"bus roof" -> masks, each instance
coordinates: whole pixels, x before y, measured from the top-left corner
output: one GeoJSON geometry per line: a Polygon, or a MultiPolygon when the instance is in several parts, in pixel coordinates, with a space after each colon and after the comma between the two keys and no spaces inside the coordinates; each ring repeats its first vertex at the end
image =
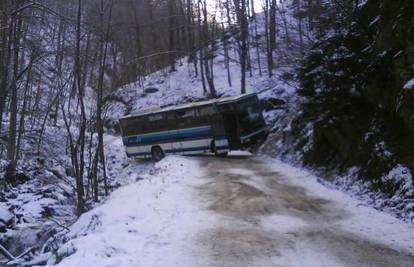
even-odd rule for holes
{"type": "Polygon", "coordinates": [[[224,104],[236,102],[243,99],[253,96],[258,95],[255,93],[246,93],[240,95],[214,99],[204,100],[205,101],[194,102],[177,105],[168,106],[163,108],[157,107],[155,107],[147,109],[121,117],[120,120],[125,119],[136,117],[139,117],[152,114],[159,113],[167,112],[177,110],[189,108],[202,106],[211,105],[215,103],[220,104],[224,104]]]}

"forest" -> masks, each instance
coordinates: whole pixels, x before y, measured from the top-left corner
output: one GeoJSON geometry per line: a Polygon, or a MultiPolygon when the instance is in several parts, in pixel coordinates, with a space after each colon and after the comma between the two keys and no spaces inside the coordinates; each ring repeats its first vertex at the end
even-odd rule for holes
{"type": "Polygon", "coordinates": [[[253,92],[259,95],[270,134],[258,151],[259,155],[272,157],[322,177],[322,183],[345,192],[379,210],[385,211],[406,222],[414,219],[414,62],[414,2],[409,0],[103,0],[1,0],[0,5],[0,203],[0,262],[19,266],[55,264],[75,252],[62,252],[62,247],[71,237],[70,226],[82,215],[104,203],[113,192],[129,183],[125,177],[135,172],[137,182],[143,173],[154,167],[151,162],[133,163],[125,158],[121,142],[118,120],[125,115],[154,106],[172,105],[253,92]]]}

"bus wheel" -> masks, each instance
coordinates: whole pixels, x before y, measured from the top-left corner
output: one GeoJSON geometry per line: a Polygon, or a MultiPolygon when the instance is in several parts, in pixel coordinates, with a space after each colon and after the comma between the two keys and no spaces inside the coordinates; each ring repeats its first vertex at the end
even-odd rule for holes
{"type": "Polygon", "coordinates": [[[212,141],[211,146],[211,152],[215,154],[215,156],[223,157],[227,157],[228,153],[229,152],[224,152],[220,153],[218,152],[216,147],[214,141],[212,141]]]}
{"type": "Polygon", "coordinates": [[[152,159],[155,161],[159,161],[165,157],[165,155],[161,147],[160,146],[156,146],[151,149],[152,159]]]}
{"type": "Polygon", "coordinates": [[[211,142],[210,149],[212,153],[214,153],[217,157],[218,154],[214,140],[212,141],[211,142]]]}

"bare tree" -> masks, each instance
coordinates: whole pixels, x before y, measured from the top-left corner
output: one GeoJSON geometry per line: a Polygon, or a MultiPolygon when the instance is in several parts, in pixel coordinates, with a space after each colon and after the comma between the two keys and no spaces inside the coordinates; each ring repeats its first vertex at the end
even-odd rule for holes
{"type": "MultiPolygon", "coordinates": [[[[104,148],[104,143],[103,138],[104,130],[102,118],[102,110],[103,94],[104,80],[105,68],[107,57],[108,46],[110,30],[111,26],[112,12],[114,1],[112,0],[110,2],[109,12],[107,25],[105,31],[104,22],[104,5],[103,0],[101,0],[100,24],[101,26],[100,54],[99,77],[97,91],[97,100],[96,123],[98,134],[98,151],[97,153],[99,161],[101,164],[104,186],[105,193],[107,196],[109,192],[106,171],[106,166],[104,148]]],[[[94,181],[95,185],[95,200],[98,201],[98,190],[97,181],[94,181]]],[[[98,169],[96,167],[96,173],[98,173],[98,169]]]]}
{"type": "Polygon", "coordinates": [[[188,37],[187,40],[188,40],[188,44],[189,54],[188,61],[189,63],[193,62],[194,66],[195,75],[196,77],[198,76],[197,57],[195,41],[195,34],[194,27],[195,25],[194,20],[193,1],[191,0],[187,0],[186,3],[186,29],[188,37]]]}
{"type": "Polygon", "coordinates": [[[240,29],[240,54],[241,76],[241,94],[246,93],[246,71],[248,51],[248,33],[249,35],[248,28],[248,22],[246,10],[246,4],[245,0],[234,0],[234,5],[236,10],[236,14],[240,29]]]}
{"type": "Polygon", "coordinates": [[[258,67],[259,71],[259,75],[262,76],[262,70],[261,63],[260,50],[259,45],[260,47],[260,41],[259,43],[260,36],[258,33],[257,21],[253,5],[254,7],[253,0],[252,3],[252,16],[254,20],[254,34],[251,34],[251,38],[254,38],[254,41],[256,49],[256,54],[258,67]]]}
{"type": "Polygon", "coordinates": [[[169,21],[169,48],[170,54],[169,52],[170,62],[170,71],[176,71],[176,66],[175,68],[176,60],[176,56],[174,51],[176,50],[176,35],[175,37],[176,29],[176,21],[175,14],[176,6],[175,0],[172,0],[168,1],[169,21]]]}
{"type": "Polygon", "coordinates": [[[76,180],[77,200],[77,210],[80,214],[84,209],[84,186],[83,182],[84,168],[85,161],[84,160],[85,146],[86,124],[86,113],[84,101],[84,93],[82,85],[82,76],[81,53],[81,33],[82,11],[82,0],[78,0],[77,16],[76,21],[76,37],[75,56],[74,79],[74,86],[77,90],[77,99],[79,103],[80,109],[80,115],[79,130],[78,137],[76,143],[72,143],[72,157],[75,169],[76,180]]]}
{"type": "MultiPolygon", "coordinates": [[[[210,49],[209,50],[208,44],[208,40],[210,39],[208,26],[207,7],[206,0],[204,0],[203,3],[203,14],[204,18],[203,23],[203,30],[202,34],[203,38],[201,39],[206,40],[201,49],[205,50],[204,51],[204,67],[206,79],[209,86],[209,89],[211,97],[216,97],[216,92],[214,83],[214,79],[213,72],[211,66],[209,66],[209,61],[213,61],[214,57],[212,43],[210,49]]],[[[213,34],[211,34],[211,39],[213,39],[213,34]]]]}
{"type": "Polygon", "coordinates": [[[276,11],[277,5],[276,0],[270,0],[269,13],[269,44],[272,51],[275,49],[276,49],[276,11]]]}
{"type": "Polygon", "coordinates": [[[273,53],[270,45],[269,30],[269,26],[268,28],[269,22],[268,23],[269,13],[269,0],[264,0],[263,9],[265,17],[265,34],[266,44],[267,58],[268,76],[271,77],[273,76],[273,53]]]}
{"type": "Polygon", "coordinates": [[[200,72],[202,84],[203,92],[205,95],[207,92],[207,90],[205,82],[204,63],[203,63],[205,55],[204,56],[204,52],[203,45],[204,47],[203,41],[204,41],[203,37],[204,37],[202,24],[201,19],[201,1],[203,0],[197,0],[197,11],[198,31],[198,41],[199,39],[198,46],[199,52],[200,68],[200,72]]]}
{"type": "MultiPolygon", "coordinates": [[[[10,85],[10,110],[9,127],[7,152],[7,157],[9,162],[7,168],[5,176],[6,180],[13,181],[15,176],[16,168],[16,162],[17,158],[16,156],[17,150],[16,152],[17,123],[18,101],[18,82],[20,74],[21,68],[19,59],[20,53],[20,42],[22,34],[22,27],[23,19],[20,12],[16,12],[13,19],[15,19],[13,41],[13,77],[12,81],[10,85]]],[[[15,4],[15,10],[17,11],[19,8],[19,0],[15,4]]]]}

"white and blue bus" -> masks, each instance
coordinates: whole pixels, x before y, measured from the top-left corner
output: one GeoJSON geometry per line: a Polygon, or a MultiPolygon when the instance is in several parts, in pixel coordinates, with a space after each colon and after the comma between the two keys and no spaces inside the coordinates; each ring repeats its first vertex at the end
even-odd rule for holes
{"type": "Polygon", "coordinates": [[[257,94],[243,94],[238,96],[215,99],[205,101],[147,110],[126,116],[120,119],[123,142],[128,157],[146,158],[151,157],[157,161],[161,159],[167,154],[175,154],[186,155],[208,153],[213,153],[220,156],[225,156],[231,150],[247,149],[264,140],[268,133],[268,128],[265,123],[257,94]]]}

